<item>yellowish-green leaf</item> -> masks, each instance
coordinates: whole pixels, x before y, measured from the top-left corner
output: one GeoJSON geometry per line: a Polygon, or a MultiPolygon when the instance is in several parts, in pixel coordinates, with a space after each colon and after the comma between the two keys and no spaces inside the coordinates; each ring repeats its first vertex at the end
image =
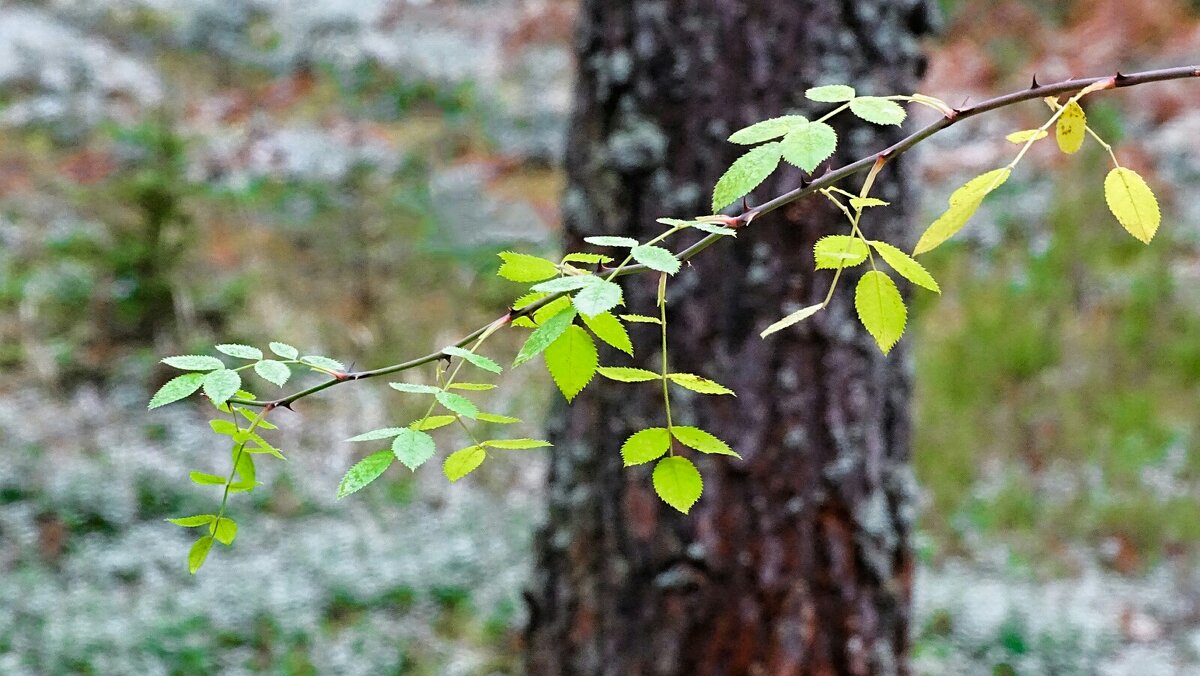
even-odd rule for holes
{"type": "Polygon", "coordinates": [[[498,275],[511,281],[526,283],[538,282],[553,277],[558,274],[558,267],[554,262],[535,256],[508,251],[497,254],[503,262],[498,271],[498,275]]]}
{"type": "MultiPolygon", "coordinates": [[[[409,427],[412,429],[420,431],[427,431],[437,429],[453,423],[456,417],[452,415],[431,415],[423,419],[413,422],[409,427]]],[[[477,419],[482,420],[484,415],[483,413],[478,413],[477,419]]]]}
{"type": "Polygon", "coordinates": [[[789,163],[810,173],[822,162],[831,156],[836,149],[838,139],[835,130],[829,125],[823,122],[813,122],[802,126],[788,133],[781,142],[782,157],[789,163]]]}
{"type": "Polygon", "coordinates": [[[603,312],[593,316],[581,315],[582,321],[596,336],[609,345],[631,356],[633,355],[633,346],[626,330],[622,322],[609,312],[603,312]]]}
{"type": "Polygon", "coordinates": [[[497,424],[512,424],[522,422],[519,418],[490,413],[480,412],[477,416],[477,420],[497,424]]]}
{"type": "Polygon", "coordinates": [[[814,315],[825,306],[822,304],[815,304],[803,308],[786,316],[769,326],[759,334],[764,338],[769,335],[789,327],[814,315]]]}
{"type": "Polygon", "coordinates": [[[464,348],[455,346],[443,348],[442,353],[450,356],[460,358],[478,368],[494,373],[501,373],[502,369],[500,365],[493,360],[485,356],[477,354],[464,348]]]}
{"type": "Polygon", "coordinates": [[[374,441],[393,438],[406,428],[394,427],[381,428],[362,433],[348,439],[347,441],[351,442],[374,441]]]}
{"type": "Polygon", "coordinates": [[[215,523],[215,527],[211,531],[216,540],[227,546],[231,545],[236,537],[237,533],[237,526],[236,522],[228,517],[222,517],[215,523]]]}
{"type": "Polygon", "coordinates": [[[603,376],[609,379],[621,382],[644,382],[654,380],[661,379],[661,375],[652,371],[644,369],[628,367],[599,367],[598,372],[603,376]]]}
{"type": "Polygon", "coordinates": [[[772,173],[778,165],[782,155],[781,143],[777,142],[770,142],[754,148],[739,157],[721,177],[714,188],[712,207],[714,212],[720,211],[748,193],[756,187],[772,173]]]}
{"type": "Polygon", "coordinates": [[[849,102],[850,111],[863,120],[880,125],[900,125],[906,117],[906,113],[903,107],[891,100],[881,97],[866,96],[855,98],[849,102]]]}
{"type": "Polygon", "coordinates": [[[634,466],[653,461],[666,453],[670,446],[670,434],[666,428],[660,427],[653,427],[633,433],[623,444],[620,451],[625,466],[634,466]]]}
{"type": "Polygon", "coordinates": [[[214,539],[211,535],[200,537],[190,549],[187,558],[189,573],[194,575],[198,571],[205,561],[212,547],[214,539]]]}
{"type": "Polygon", "coordinates": [[[1105,198],[1110,210],[1124,228],[1137,239],[1148,244],[1154,236],[1160,224],[1161,216],[1158,203],[1152,191],[1140,175],[1130,169],[1119,167],[1110,171],[1104,182],[1105,198]]]}
{"type": "Polygon", "coordinates": [[[672,426],[671,431],[674,437],[686,446],[707,454],[729,455],[740,459],[740,455],[732,450],[729,445],[709,432],[693,426],[677,426],[672,426]]]}
{"type": "Polygon", "coordinates": [[[455,389],[465,391],[488,391],[496,388],[496,384],[484,383],[455,382],[449,385],[447,389],[455,389]]]}
{"type": "Polygon", "coordinates": [[[641,323],[661,324],[661,319],[655,317],[637,314],[623,314],[619,318],[628,322],[641,323]]]}
{"type": "Polygon", "coordinates": [[[685,388],[702,394],[723,395],[734,395],[733,391],[713,381],[694,374],[686,373],[672,373],[667,375],[668,379],[675,384],[685,388]]]}
{"type": "Polygon", "coordinates": [[[582,327],[571,324],[560,337],[545,350],[545,359],[547,368],[556,384],[566,399],[570,401],[591,381],[598,367],[598,357],[595,345],[591,337],[582,327]]]}
{"type": "Polygon", "coordinates": [[[1056,140],[1061,151],[1068,154],[1072,154],[1078,151],[1082,145],[1086,134],[1086,116],[1084,111],[1077,101],[1069,100],[1056,123],[1056,140]]]}
{"type": "Polygon", "coordinates": [[[224,485],[226,482],[226,477],[195,471],[191,471],[189,475],[190,480],[198,485],[224,485]]]}
{"type": "Polygon", "coordinates": [[[604,254],[575,252],[566,254],[562,259],[563,263],[580,263],[588,265],[604,264],[612,262],[613,258],[604,254]]]}
{"type": "Polygon", "coordinates": [[[673,456],[660,459],[653,470],[652,481],[655,491],[663,501],[680,512],[687,514],[702,494],[703,480],[695,465],[688,459],[681,456],[673,456]]]}
{"type": "Polygon", "coordinates": [[[216,520],[217,516],[213,514],[204,514],[178,518],[167,519],[167,521],[175,525],[187,528],[197,527],[207,525],[216,520]]]}
{"type": "Polygon", "coordinates": [[[869,248],[860,238],[846,235],[831,235],[820,238],[814,246],[815,269],[834,269],[854,266],[863,263],[868,258],[869,248]]]}
{"type": "Polygon", "coordinates": [[[922,265],[899,249],[885,242],[874,240],[870,244],[894,270],[914,284],[940,294],[940,287],[931,275],[922,265]]]}
{"type": "Polygon", "coordinates": [[[866,273],[858,283],[855,294],[855,306],[861,321],[876,341],[882,351],[887,355],[903,334],[906,322],[906,308],[896,286],[889,276],[882,272],[873,270],[866,273]]]}
{"type": "Polygon", "coordinates": [[[932,250],[961,230],[978,209],[985,197],[1005,182],[1011,174],[1011,169],[1005,167],[989,171],[975,177],[953,192],[949,199],[949,208],[934,221],[921,236],[914,250],[914,255],[919,255],[932,250]]]}
{"type": "Polygon", "coordinates": [[[731,142],[744,145],[753,144],[783,136],[791,131],[807,124],[808,120],[804,116],[796,115],[789,115],[761,121],[733,133],[727,140],[731,142]]]}
{"type": "Polygon", "coordinates": [[[486,458],[486,450],[480,446],[470,446],[454,452],[445,459],[443,467],[443,472],[450,482],[456,482],[469,474],[479,467],[486,458]]]}
{"type": "Polygon", "coordinates": [[[523,364],[539,354],[563,335],[572,324],[576,312],[566,299],[558,299],[568,304],[565,308],[544,321],[538,321],[539,325],[525,342],[514,361],[514,367],[523,364]]]}
{"type": "Polygon", "coordinates": [[[855,89],[851,86],[840,84],[831,84],[810,88],[805,92],[805,96],[812,101],[833,103],[850,101],[855,98],[856,94],[855,89]]]}
{"type": "Polygon", "coordinates": [[[1011,133],[1006,136],[1006,140],[1015,144],[1023,144],[1029,142],[1031,138],[1036,141],[1048,136],[1048,131],[1041,129],[1031,129],[1029,130],[1024,130],[1011,133]]]}
{"type": "Polygon", "coordinates": [[[482,446],[493,448],[511,450],[523,450],[553,446],[549,441],[525,438],[517,439],[490,440],[482,442],[482,446]]]}

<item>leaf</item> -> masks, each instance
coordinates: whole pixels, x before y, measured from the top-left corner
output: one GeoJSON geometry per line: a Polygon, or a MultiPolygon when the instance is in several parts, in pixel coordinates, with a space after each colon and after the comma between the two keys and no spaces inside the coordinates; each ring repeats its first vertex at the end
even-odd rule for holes
{"type": "Polygon", "coordinates": [[[891,278],[883,272],[873,270],[866,273],[858,283],[855,294],[855,304],[860,320],[874,338],[884,354],[888,353],[897,342],[903,333],[906,321],[906,309],[900,294],[891,278]]]}
{"type": "Polygon", "coordinates": [[[755,144],[782,136],[809,123],[806,117],[798,115],[787,115],[766,120],[756,123],[735,132],[727,138],[729,142],[745,145],[755,144]]]}
{"type": "Polygon", "coordinates": [[[853,99],[849,104],[851,112],[865,121],[881,125],[899,125],[906,119],[906,113],[903,107],[891,100],[879,97],[866,96],[853,99]]]}
{"type": "Polygon", "coordinates": [[[226,368],[206,373],[203,382],[203,391],[215,404],[222,404],[235,395],[241,386],[241,379],[238,372],[226,368]]]}
{"type": "Polygon", "coordinates": [[[1086,115],[1083,109],[1076,100],[1069,100],[1065,106],[1056,123],[1056,141],[1061,151],[1068,154],[1073,154],[1081,148],[1086,134],[1086,115]]]}
{"type": "Polygon", "coordinates": [[[425,432],[407,428],[403,428],[393,441],[391,449],[396,458],[409,469],[414,471],[432,457],[436,449],[434,439],[425,432]]]}
{"type": "Polygon", "coordinates": [[[841,84],[831,84],[810,88],[805,92],[805,96],[812,101],[833,103],[850,101],[855,98],[856,93],[853,87],[841,84]]]}
{"type": "Polygon", "coordinates": [[[704,394],[721,395],[735,395],[733,391],[713,381],[694,374],[686,373],[671,373],[666,376],[670,381],[689,390],[704,394]]]}
{"type": "Polygon", "coordinates": [[[596,253],[587,253],[573,252],[565,255],[561,260],[565,263],[579,263],[591,265],[611,263],[614,259],[612,257],[596,253]]]}
{"type": "Polygon", "coordinates": [[[949,208],[934,221],[921,236],[914,250],[914,255],[919,255],[932,250],[962,229],[981,204],[983,199],[992,191],[1006,182],[1011,174],[1011,168],[1006,167],[986,172],[975,177],[953,192],[949,198],[949,208]]]}
{"type": "Polygon", "coordinates": [[[782,156],[784,160],[810,173],[822,162],[831,156],[836,149],[838,139],[835,130],[829,125],[823,122],[813,122],[787,134],[781,142],[782,156]]]}
{"type": "Polygon", "coordinates": [[[204,514],[178,518],[167,519],[167,521],[175,525],[187,528],[197,527],[207,525],[216,520],[217,516],[213,514],[204,514]]]}
{"type": "Polygon", "coordinates": [[[456,482],[469,474],[480,466],[486,458],[486,450],[479,446],[470,446],[454,452],[445,459],[443,466],[443,472],[450,482],[456,482]]]}
{"type": "Polygon", "coordinates": [[[435,394],[440,391],[440,388],[428,385],[397,382],[392,382],[388,384],[394,390],[405,393],[420,394],[435,394]]]}
{"type": "Polygon", "coordinates": [[[308,355],[300,358],[301,363],[312,366],[316,366],[320,369],[339,372],[346,372],[346,367],[341,362],[327,357],[316,355],[308,355]]]}
{"type": "Polygon", "coordinates": [[[251,360],[261,360],[264,354],[257,348],[245,345],[237,344],[223,344],[215,346],[217,350],[232,357],[251,360]]]}
{"type": "Polygon", "coordinates": [[[624,325],[615,316],[608,312],[603,312],[592,316],[581,315],[582,322],[601,340],[611,346],[631,356],[633,355],[633,346],[624,325]]]}
{"type": "Polygon", "coordinates": [[[712,202],[713,212],[720,211],[748,193],[756,187],[772,173],[778,165],[782,155],[781,143],[777,142],[770,142],[754,148],[739,157],[719,179],[714,189],[712,202]]]}
{"type": "Polygon", "coordinates": [[[572,306],[569,298],[561,297],[550,302],[546,305],[535,311],[532,318],[536,325],[540,326],[545,323],[549,319],[572,306]]]}
{"type": "Polygon", "coordinates": [[[673,436],[683,444],[698,451],[708,454],[715,454],[732,456],[741,459],[740,455],[732,450],[729,445],[714,435],[697,427],[689,426],[672,426],[671,431],[673,436]]]}
{"type": "Polygon", "coordinates": [[[192,471],[189,475],[190,480],[198,485],[224,485],[227,481],[226,477],[196,471],[192,471]]]}
{"type": "Polygon", "coordinates": [[[592,379],[597,369],[598,363],[597,351],[593,340],[581,326],[570,325],[560,338],[545,349],[546,366],[555,383],[569,403],[592,379]]]}
{"type": "Polygon", "coordinates": [[[222,517],[216,522],[213,534],[216,540],[227,546],[231,545],[236,537],[237,533],[237,525],[235,521],[227,517],[222,517]]]}
{"type": "Polygon", "coordinates": [[[270,359],[264,359],[254,364],[254,369],[257,374],[266,380],[281,387],[285,384],[290,377],[291,372],[288,366],[282,362],[270,359]]]}
{"type": "MultiPolygon", "coordinates": [[[[431,415],[410,424],[410,428],[421,431],[427,431],[437,429],[453,423],[457,417],[451,415],[431,415]]],[[[477,419],[483,420],[484,413],[479,413],[477,419]]]]}
{"type": "Polygon", "coordinates": [[[863,263],[868,258],[869,248],[860,238],[846,235],[831,235],[820,238],[814,245],[814,256],[816,269],[833,269],[850,267],[863,263]]]}
{"type": "Polygon", "coordinates": [[[1009,134],[1005,137],[1007,141],[1016,144],[1023,144],[1029,142],[1031,138],[1035,141],[1048,136],[1048,131],[1041,129],[1032,129],[1014,132],[1009,134]]]}
{"type": "Polygon", "coordinates": [[[477,420],[497,424],[512,424],[522,422],[519,418],[490,413],[480,412],[477,417],[477,420]]]}
{"type": "Polygon", "coordinates": [[[898,248],[885,242],[872,240],[870,244],[894,270],[914,284],[940,294],[940,287],[931,275],[922,265],[898,248]]]}
{"type": "Polygon", "coordinates": [[[187,559],[189,573],[194,575],[198,571],[205,561],[211,549],[214,539],[211,535],[200,537],[193,545],[189,551],[187,559]]]}
{"type": "Polygon", "coordinates": [[[589,285],[580,290],[571,300],[582,317],[586,318],[605,313],[623,302],[623,293],[621,287],[613,282],[598,279],[595,283],[589,285]]]}
{"type": "Polygon", "coordinates": [[[621,314],[620,318],[628,322],[641,323],[661,324],[661,320],[656,317],[648,316],[637,314],[621,314]]]}
{"type": "Polygon", "coordinates": [[[390,427],[377,429],[362,433],[348,439],[347,442],[378,441],[376,440],[390,439],[398,435],[406,428],[396,427],[390,427]]]}
{"type": "Polygon", "coordinates": [[[461,416],[472,419],[476,418],[478,414],[478,409],[475,404],[461,395],[445,391],[438,391],[435,395],[436,400],[443,406],[448,409],[461,416]]]}
{"type": "Polygon", "coordinates": [[[598,246],[615,247],[630,248],[638,245],[638,241],[632,238],[619,236],[590,236],[583,238],[585,242],[598,246]]]}
{"type": "Polygon", "coordinates": [[[673,456],[660,459],[653,470],[652,482],[656,492],[663,501],[680,512],[687,514],[702,494],[703,480],[695,466],[689,459],[679,456],[673,456]]]}
{"type": "Polygon", "coordinates": [[[651,269],[673,275],[679,271],[681,264],[677,257],[670,251],[664,248],[652,245],[639,245],[631,249],[631,254],[636,261],[651,269]]]}
{"type": "Polygon", "coordinates": [[[196,372],[183,374],[172,379],[166,383],[157,391],[148,404],[148,411],[185,398],[196,392],[201,386],[206,377],[205,373],[196,372]]]}
{"type": "Polygon", "coordinates": [[[247,452],[238,453],[236,445],[233,450],[233,455],[235,459],[235,470],[239,480],[229,484],[229,490],[233,492],[252,491],[257,484],[256,479],[256,473],[254,461],[252,455],[247,452]]]}
{"type": "Polygon", "coordinates": [[[380,476],[391,464],[395,460],[395,456],[391,450],[383,450],[368,456],[354,465],[348,470],[339,484],[337,498],[341,499],[362,489],[380,476]]]}
{"type": "Polygon", "coordinates": [[[596,370],[603,376],[609,379],[621,382],[643,382],[661,379],[661,375],[652,371],[640,368],[622,367],[600,367],[596,370]]]}
{"type": "Polygon", "coordinates": [[[481,369],[495,373],[502,373],[502,368],[498,363],[491,359],[460,347],[453,346],[442,349],[443,354],[460,358],[481,369]]]}
{"type": "Polygon", "coordinates": [[[601,280],[593,274],[585,274],[583,275],[577,275],[560,277],[537,284],[530,288],[536,292],[547,293],[549,294],[573,291],[584,288],[601,280]]]}
{"type": "Polygon", "coordinates": [[[731,228],[713,223],[703,222],[694,222],[691,227],[708,233],[726,236],[736,236],[737,231],[731,228]]]}
{"type": "Polygon", "coordinates": [[[296,359],[300,356],[298,350],[294,347],[288,344],[280,342],[270,342],[269,345],[270,350],[275,354],[286,359],[296,359]]]}
{"type": "Polygon", "coordinates": [[[491,440],[482,442],[483,446],[500,449],[513,450],[523,450],[553,446],[549,441],[524,438],[519,439],[491,440]]]}
{"type": "Polygon", "coordinates": [[[241,432],[235,423],[229,420],[219,419],[213,419],[209,421],[210,427],[215,433],[232,437],[236,437],[241,432]]]}
{"type": "Polygon", "coordinates": [[[1161,218],[1159,206],[1152,191],[1141,176],[1132,170],[1123,167],[1119,167],[1110,171],[1104,181],[1105,199],[1110,211],[1127,231],[1140,241],[1149,244],[1160,224],[1161,218]]]}
{"type": "Polygon", "coordinates": [[[819,303],[805,307],[782,318],[769,326],[760,333],[760,337],[764,338],[769,335],[791,326],[814,315],[825,306],[819,303]]]}
{"type": "Polygon", "coordinates": [[[215,357],[203,355],[184,355],[180,356],[165,357],[161,362],[178,369],[196,371],[206,371],[224,368],[224,363],[219,359],[215,357]]]}
{"type": "Polygon", "coordinates": [[[514,361],[513,367],[521,365],[539,354],[566,332],[576,315],[576,310],[571,307],[567,307],[544,322],[531,334],[522,347],[514,361]]]}
{"type": "Polygon", "coordinates": [[[851,207],[858,211],[868,207],[885,206],[889,205],[890,203],[880,199],[871,197],[854,197],[849,200],[851,207]]]}
{"type": "Polygon", "coordinates": [[[447,386],[447,389],[455,389],[465,391],[488,391],[496,388],[496,384],[486,383],[476,383],[462,382],[460,383],[452,383],[447,386]]]}
{"type": "Polygon", "coordinates": [[[626,467],[638,465],[653,461],[666,453],[670,446],[670,434],[666,428],[660,427],[652,427],[634,433],[623,444],[620,451],[626,467]]]}
{"type": "Polygon", "coordinates": [[[551,261],[535,256],[508,251],[497,254],[503,262],[498,271],[498,275],[510,281],[528,283],[541,281],[555,276],[559,273],[558,266],[551,261]]]}

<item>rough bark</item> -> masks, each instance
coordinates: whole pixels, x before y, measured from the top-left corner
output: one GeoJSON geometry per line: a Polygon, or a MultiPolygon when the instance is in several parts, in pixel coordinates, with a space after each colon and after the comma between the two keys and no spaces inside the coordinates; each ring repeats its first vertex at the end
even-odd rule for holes
{"type": "MultiPolygon", "coordinates": [[[[916,493],[909,462],[909,382],[904,344],[884,358],[854,317],[852,288],[859,275],[844,276],[832,307],[799,327],[762,341],[757,332],[785,313],[821,299],[831,275],[812,271],[811,245],[822,235],[846,231],[843,218],[826,204],[810,199],[757,221],[734,242],[723,242],[703,253],[671,283],[668,304],[672,369],[706,375],[737,390],[739,397],[705,397],[674,391],[675,424],[697,424],[731,443],[745,459],[696,457],[705,479],[704,497],[686,518],[661,503],[650,488],[649,467],[622,469],[618,448],[630,432],[664,423],[658,388],[594,382],[557,420],[548,490],[549,518],[537,541],[538,567],[531,587],[527,663],[530,674],[884,674],[905,672],[912,564],[909,542],[916,493]]],[[[656,217],[707,214],[711,185],[741,150],[724,139],[744,125],[795,110],[820,110],[802,95],[811,85],[844,81],[867,93],[911,93],[922,62],[916,37],[928,29],[930,8],[923,0],[804,2],[773,0],[584,0],[576,36],[579,72],[566,164],[569,182],[563,205],[569,246],[577,251],[588,234],[657,234],[656,217]]],[[[909,186],[901,160],[882,173],[873,194],[893,203],[863,220],[867,234],[910,246],[909,186]]],[[[880,149],[898,137],[898,129],[873,127],[840,115],[838,163],[880,149]]],[[[655,279],[645,276],[625,282],[629,311],[653,313],[655,279]]],[[[636,365],[657,369],[656,333],[635,326],[636,365]]],[[[782,170],[753,194],[764,198],[799,184],[798,170],[782,170]]],[[[608,353],[605,363],[629,364],[620,354],[608,353]]]]}

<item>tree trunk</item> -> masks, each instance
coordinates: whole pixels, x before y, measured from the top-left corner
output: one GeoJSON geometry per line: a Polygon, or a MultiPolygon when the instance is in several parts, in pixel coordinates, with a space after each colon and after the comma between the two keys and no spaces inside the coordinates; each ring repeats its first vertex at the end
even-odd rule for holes
{"type": "MultiPolygon", "coordinates": [[[[594,383],[552,424],[556,447],[548,480],[549,522],[537,537],[537,571],[530,592],[527,665],[530,674],[903,674],[908,641],[912,563],[909,539],[915,512],[915,484],[909,464],[909,385],[904,344],[884,358],[855,318],[852,290],[860,272],[844,276],[830,308],[799,326],[763,340],[758,331],[792,310],[822,300],[832,275],[813,271],[812,246],[820,236],[848,231],[843,217],[820,198],[811,198],[756,221],[735,240],[715,244],[672,280],[668,296],[671,369],[708,376],[738,391],[738,398],[673,393],[675,423],[699,425],[729,442],[745,459],[692,454],[705,478],[704,495],[687,517],[661,503],[651,489],[650,465],[623,470],[618,448],[632,431],[664,424],[660,390],[648,384],[594,383]]],[[[924,0],[804,2],[777,0],[583,0],[576,38],[579,72],[566,164],[569,182],[563,205],[569,248],[579,250],[586,235],[617,234],[641,237],[661,232],[655,217],[705,215],[714,182],[742,149],[724,140],[744,125],[789,112],[820,113],[831,107],[804,100],[803,91],[814,84],[848,83],[869,94],[912,93],[922,62],[916,37],[928,29],[931,9],[924,0]]],[[[885,169],[871,193],[893,203],[864,217],[866,235],[910,246],[910,189],[901,160],[885,169]]],[[[884,147],[900,136],[896,127],[878,128],[840,114],[837,165],[884,147]]],[[[656,276],[644,275],[626,281],[627,311],[653,314],[656,276]]],[[[639,366],[657,370],[657,327],[631,325],[639,366]]],[[[800,172],[787,167],[753,193],[760,201],[799,184],[800,172]]],[[[601,363],[629,366],[628,358],[609,351],[601,363]]]]}

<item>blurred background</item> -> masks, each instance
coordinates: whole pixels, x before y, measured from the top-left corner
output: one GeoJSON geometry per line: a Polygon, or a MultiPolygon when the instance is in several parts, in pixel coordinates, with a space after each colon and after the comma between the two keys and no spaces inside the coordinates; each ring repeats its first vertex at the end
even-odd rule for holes
{"type": "MultiPolygon", "coordinates": [[[[362,383],[303,401],[274,434],[290,461],[260,463],[261,489],[232,503],[243,530],[234,549],[217,548],[200,576],[186,574],[187,533],[162,519],[214,509],[213,493],[189,483],[186,472],[226,460],[199,403],[145,412],[148,395],[172,375],[157,358],[231,342],[283,341],[368,368],[424,353],[501,313],[520,287],[494,277],[497,250],[555,253],[565,125],[570,104],[572,1],[558,0],[50,0],[0,3],[0,429],[0,673],[517,674],[530,536],[540,517],[540,464],[489,462],[472,480],[450,488],[432,466],[412,475],[395,470],[351,500],[334,501],[338,479],[361,452],[343,439],[418,414],[385,387],[362,383]]],[[[1188,196],[1200,179],[1200,85],[1174,81],[1093,98],[1088,121],[1157,189],[1165,224],[1148,249],[1128,237],[1107,213],[1101,189],[1108,158],[1093,142],[1070,159],[1042,143],[956,240],[926,258],[945,293],[915,295],[916,466],[922,490],[914,658],[918,673],[1200,673],[1200,202],[1188,196]]],[[[943,35],[927,45],[931,63],[922,91],[955,105],[1041,81],[1193,63],[1200,48],[1200,2],[1176,0],[1148,3],[943,0],[943,35]]],[[[1049,110],[1032,103],[954,127],[918,150],[926,223],[938,214],[954,186],[1011,158],[1004,134],[1040,124],[1049,110]]],[[[552,391],[542,371],[508,370],[488,409],[521,417],[534,437],[552,391]]],[[[500,334],[495,353],[514,351],[520,336],[500,334]]]]}

